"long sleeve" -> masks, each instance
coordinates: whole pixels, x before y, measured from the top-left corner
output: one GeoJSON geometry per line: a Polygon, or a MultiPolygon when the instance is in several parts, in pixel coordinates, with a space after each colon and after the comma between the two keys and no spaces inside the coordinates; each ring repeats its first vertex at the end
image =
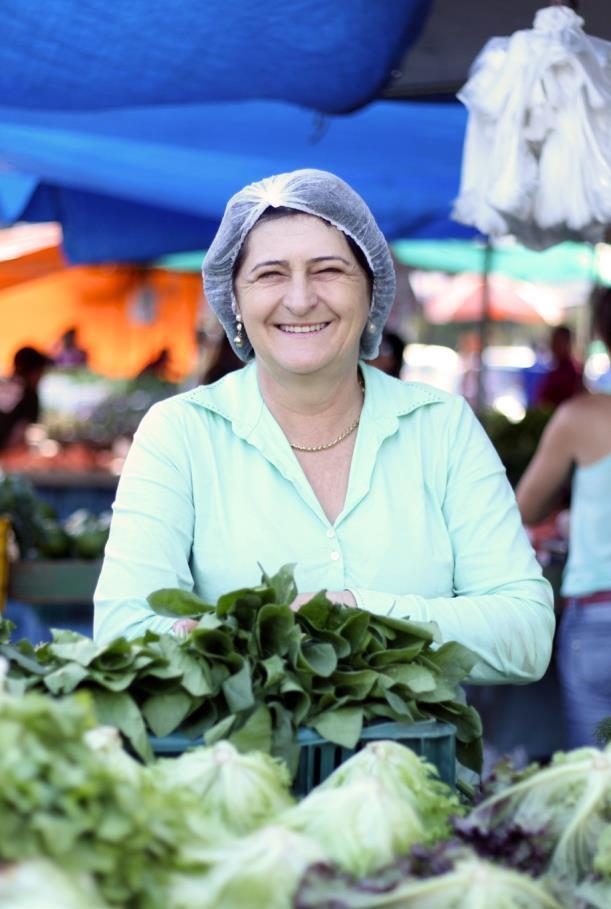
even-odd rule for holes
{"type": "Polygon", "coordinates": [[[447,484],[441,505],[454,555],[454,596],[428,598],[403,591],[396,595],[385,592],[350,588],[359,607],[377,614],[390,614],[418,621],[435,621],[439,626],[444,641],[455,640],[474,650],[481,658],[472,671],[470,682],[534,682],[544,674],[550,659],[555,622],[551,587],[544,578],[523,528],[513,492],[506,478],[504,468],[483,429],[464,400],[457,397],[447,425],[447,484]]]}
{"type": "Polygon", "coordinates": [[[170,630],[174,619],[154,615],[145,600],[151,592],[163,588],[194,589],[189,563],[192,544],[194,515],[190,465],[187,450],[188,436],[183,430],[175,413],[170,416],[163,403],[152,407],[141,423],[125,463],[113,508],[113,517],[102,569],[94,597],[94,637],[104,642],[118,635],[137,636],[147,630],[163,633],[170,630]]]}

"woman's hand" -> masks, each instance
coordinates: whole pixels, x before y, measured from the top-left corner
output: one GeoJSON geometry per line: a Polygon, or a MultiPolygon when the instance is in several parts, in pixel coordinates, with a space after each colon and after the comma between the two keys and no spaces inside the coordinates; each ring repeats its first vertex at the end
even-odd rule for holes
{"type": "Polygon", "coordinates": [[[172,630],[175,634],[181,637],[185,637],[198,626],[198,621],[191,619],[182,619],[174,623],[172,630]]]}
{"type": "MultiPolygon", "coordinates": [[[[326,596],[331,602],[347,606],[355,609],[357,605],[354,595],[347,589],[342,591],[327,591],[326,596]]],[[[310,601],[316,594],[314,593],[302,593],[297,596],[291,604],[290,608],[296,612],[306,603],[310,601]]]]}

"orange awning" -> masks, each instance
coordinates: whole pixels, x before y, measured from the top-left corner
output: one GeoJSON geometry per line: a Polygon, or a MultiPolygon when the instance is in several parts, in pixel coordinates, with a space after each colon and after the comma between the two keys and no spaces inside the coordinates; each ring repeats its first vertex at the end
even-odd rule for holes
{"type": "MultiPolygon", "coordinates": [[[[10,371],[15,350],[24,345],[32,345],[50,353],[62,334],[71,326],[77,329],[79,345],[87,350],[91,371],[111,377],[132,377],[165,346],[171,351],[171,371],[182,379],[193,367],[196,356],[196,326],[198,310],[203,303],[200,275],[124,266],[69,267],[32,280],[25,280],[0,290],[0,370],[5,374],[10,371]]],[[[0,289],[5,268],[13,268],[13,263],[0,262],[0,289]]]]}

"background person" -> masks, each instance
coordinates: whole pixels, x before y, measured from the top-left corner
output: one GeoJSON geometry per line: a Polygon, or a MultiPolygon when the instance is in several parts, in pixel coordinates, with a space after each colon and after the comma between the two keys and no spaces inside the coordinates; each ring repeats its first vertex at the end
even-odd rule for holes
{"type": "Polygon", "coordinates": [[[62,335],[53,352],[53,359],[56,366],[64,368],[67,367],[87,366],[88,356],[87,351],[80,347],[77,340],[77,328],[71,327],[62,335]]]}
{"type": "Polygon", "coordinates": [[[0,381],[0,450],[21,444],[24,440],[26,430],[29,425],[38,421],[40,413],[38,386],[46,368],[53,364],[53,360],[38,349],[26,345],[14,353],[12,375],[7,379],[0,381]]]}
{"type": "Polygon", "coordinates": [[[405,347],[405,342],[398,334],[384,329],[381,340],[378,355],[371,361],[371,365],[396,378],[400,377],[403,364],[403,355],[405,347]]]}
{"type": "Polygon", "coordinates": [[[550,351],[552,358],[552,367],[541,379],[535,392],[535,405],[544,408],[555,408],[573,396],[583,392],[582,367],[573,355],[573,343],[571,329],[566,325],[559,325],[554,328],[550,337],[550,351]]]}
{"type": "Polygon", "coordinates": [[[186,630],[195,623],[156,616],[145,601],[150,591],[171,587],[193,590],[210,603],[230,590],[260,583],[260,562],[268,572],[294,561],[299,594],[294,609],[324,587],[332,601],[375,613],[437,621],[442,639],[463,642],[479,655],[470,678],[481,681],[529,681],[541,677],[549,661],[554,625],[551,593],[524,532],[513,494],[494,448],[464,400],[428,386],[402,382],[364,363],[377,355],[382,331],[395,296],[394,270],[388,246],[364,201],[340,178],[318,170],[301,170],[248,185],[231,199],[204,263],[205,294],[245,367],[210,385],[199,387],[153,406],[140,425],[120,479],[108,545],[95,599],[95,636],[100,640],[152,631],[186,630]]]}
{"type": "MultiPolygon", "coordinates": [[[[517,498],[524,521],[528,524],[538,523],[550,514],[572,471],[569,552],[561,589],[567,603],[559,627],[557,662],[567,724],[568,747],[593,744],[595,725],[611,712],[611,395],[582,393],[563,403],[551,418],[532,461],[517,487],[517,498]]],[[[594,304],[594,327],[607,347],[611,347],[611,289],[599,292],[594,304]]]]}

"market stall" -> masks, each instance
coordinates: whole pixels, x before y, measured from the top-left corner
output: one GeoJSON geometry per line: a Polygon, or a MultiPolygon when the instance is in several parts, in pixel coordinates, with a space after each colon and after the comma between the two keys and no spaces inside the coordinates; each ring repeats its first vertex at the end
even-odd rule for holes
{"type": "MultiPolygon", "coordinates": [[[[607,720],[596,729],[599,745],[553,755],[563,742],[546,740],[541,756],[549,765],[517,770],[503,762],[480,784],[486,740],[503,724],[514,739],[519,719],[507,710],[495,720],[465,701],[463,686],[482,657],[454,639],[443,640],[435,623],[395,617],[389,609],[354,609],[321,593],[306,596],[298,611],[292,564],[255,586],[226,592],[210,603],[178,585],[151,592],[145,605],[172,630],[93,639],[72,627],[35,646],[0,620],[0,905],[30,909],[44,892],[47,909],[340,909],[471,909],[479,905],[522,909],[606,909],[611,903],[611,731],[607,720]]],[[[305,164],[337,170],[366,195],[389,238],[475,233],[448,220],[466,119],[458,105],[415,104],[391,111],[385,102],[336,118],[369,100],[402,48],[414,38],[431,4],[416,0],[403,4],[324,4],[295,35],[290,18],[268,8],[269,27],[246,31],[267,82],[250,85],[238,60],[222,53],[236,36],[215,4],[170,15],[164,57],[138,32],[141,22],[159,37],[139,3],[129,13],[101,17],[106,38],[91,45],[91,76],[106,74],[111,52],[144,75],[123,98],[120,80],[91,79],[98,92],[92,102],[68,52],[58,77],[42,92],[42,77],[60,43],[43,29],[35,34],[49,55],[33,55],[27,78],[48,110],[4,109],[1,157],[13,171],[0,180],[0,205],[5,220],[58,218],[62,222],[64,248],[73,262],[130,262],[41,276],[53,306],[32,320],[31,340],[42,345],[67,325],[76,323],[99,371],[118,378],[129,375],[175,331],[178,305],[163,297],[168,286],[183,286],[189,325],[179,351],[181,379],[193,355],[196,276],[150,275],[131,263],[208,244],[228,195],[248,179],[305,164]],[[233,66],[249,100],[226,103],[231,91],[208,97],[209,76],[193,47],[193,79],[184,95],[184,57],[167,51],[193,34],[211,41],[224,86],[233,66]],[[377,66],[357,86],[345,59],[338,63],[345,90],[321,103],[333,80],[320,61],[338,62],[330,15],[337,33],[352,26],[377,66]],[[282,97],[332,114],[327,123],[276,98],[283,84],[273,51],[296,60],[282,97]],[[54,111],[62,79],[72,81],[75,112],[54,111]],[[77,320],[75,283],[86,282],[85,316],[77,320]],[[158,331],[149,318],[152,296],[167,319],[158,331]],[[141,56],[126,54],[123,40],[138,35],[141,56]],[[146,103],[169,102],[163,121],[146,103]],[[306,63],[314,61],[316,79],[308,80],[306,63]],[[224,24],[220,37],[212,13],[224,24]]],[[[111,444],[124,434],[95,410],[64,436],[31,438],[0,484],[2,525],[4,555],[12,556],[7,593],[27,604],[88,610],[109,528],[104,506],[113,498],[123,452],[111,444]],[[88,426],[108,432],[103,441],[78,437],[88,426]],[[62,469],[80,452],[81,472],[62,469]]],[[[16,62],[33,26],[31,0],[10,19],[16,62]]],[[[1,292],[8,313],[27,309],[25,284],[1,292]]],[[[97,2],[69,20],[71,53],[84,48],[75,39],[97,2]]],[[[540,598],[524,605],[546,608],[551,639],[551,607],[540,598]]],[[[482,292],[486,319],[491,287],[486,276],[482,292]]],[[[544,587],[530,553],[533,585],[544,587]]],[[[323,540],[335,540],[331,524],[323,540]]]]}

